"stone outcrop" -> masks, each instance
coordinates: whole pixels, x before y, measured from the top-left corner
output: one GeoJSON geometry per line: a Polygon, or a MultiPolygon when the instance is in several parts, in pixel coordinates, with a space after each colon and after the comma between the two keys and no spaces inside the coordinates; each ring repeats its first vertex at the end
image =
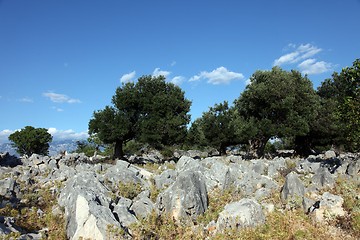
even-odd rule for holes
{"type": "MultiPolygon", "coordinates": [[[[301,159],[284,155],[269,159],[247,159],[245,155],[209,157],[208,153],[197,151],[177,151],[171,163],[156,165],[156,170],[152,170],[154,165],[148,168],[146,164],[153,163],[159,164],[166,160],[156,151],[147,151],[138,156],[131,156],[133,163],[116,159],[111,165],[78,153],[50,156],[33,155],[29,157],[17,158],[5,153],[0,155],[0,207],[19,208],[28,202],[23,193],[30,187],[36,190],[45,188],[58,198],[53,204],[52,213],[59,216],[65,215],[67,239],[111,239],[113,232],[109,229],[117,229],[121,234],[120,239],[131,238],[133,223],[140,224],[152,213],[172,218],[179,224],[196,222],[197,218],[206,212],[210,206],[209,195],[214,191],[231,191],[241,196],[222,207],[218,219],[213,219],[203,229],[213,229],[220,232],[230,229],[259,226],[266,221],[265,215],[275,211],[286,211],[290,209],[303,207],[305,212],[319,222],[347,215],[346,211],[342,206],[344,201],[341,196],[331,193],[339,177],[346,180],[359,181],[360,167],[359,154],[337,154],[331,151],[301,159]],[[139,187],[131,198],[119,190],[119,185],[139,187]],[[267,200],[280,195],[283,202],[278,204],[267,200]]],[[[16,234],[24,239],[41,238],[46,233],[46,229],[29,232],[17,226],[14,217],[0,215],[0,237],[16,234]]],[[[45,213],[40,208],[36,210],[39,217],[43,217],[45,213]]],[[[41,197],[34,202],[41,202],[41,197]]]]}
{"type": "Polygon", "coordinates": [[[206,210],[208,206],[208,202],[207,189],[205,183],[204,177],[200,172],[190,170],[186,170],[181,172],[174,183],[168,188],[158,196],[157,203],[160,212],[164,212],[170,215],[174,219],[178,220],[189,217],[195,219],[198,215],[203,214],[206,210]]]}
{"type": "Polygon", "coordinates": [[[219,213],[219,217],[217,221],[216,228],[219,232],[229,228],[235,229],[237,228],[254,227],[264,223],[265,221],[265,216],[262,209],[261,205],[255,201],[251,199],[244,198],[237,202],[230,203],[225,206],[223,211],[219,213]]]}

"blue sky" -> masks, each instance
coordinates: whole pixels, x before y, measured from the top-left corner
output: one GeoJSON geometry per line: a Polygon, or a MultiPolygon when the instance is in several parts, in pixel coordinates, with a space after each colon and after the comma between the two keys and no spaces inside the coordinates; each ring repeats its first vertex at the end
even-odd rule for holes
{"type": "Polygon", "coordinates": [[[359,0],[321,0],[285,1],[255,0],[249,1],[221,0],[166,0],[141,1],[119,0],[0,0],[0,110],[0,143],[6,141],[9,134],[28,125],[47,128],[57,138],[80,138],[85,136],[92,113],[109,105],[117,87],[121,86],[122,82],[134,81],[140,76],[150,74],[162,74],[181,87],[192,102],[191,114],[193,121],[210,107],[225,100],[231,102],[240,96],[252,74],[257,70],[268,70],[277,65],[287,70],[296,69],[305,74],[313,81],[315,88],[335,71],[341,71],[341,67],[350,66],[355,59],[360,57],[359,0]]]}

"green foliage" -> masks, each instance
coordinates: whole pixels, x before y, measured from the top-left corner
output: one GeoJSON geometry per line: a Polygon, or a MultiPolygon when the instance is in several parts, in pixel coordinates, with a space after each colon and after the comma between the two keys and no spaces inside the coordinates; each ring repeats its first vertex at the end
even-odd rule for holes
{"type": "Polygon", "coordinates": [[[46,155],[48,154],[49,144],[52,140],[52,136],[47,131],[47,129],[43,128],[35,128],[31,126],[27,126],[21,130],[13,133],[9,136],[9,140],[13,142],[13,146],[15,147],[17,152],[22,155],[25,154],[29,156],[34,153],[39,154],[46,155]]]}
{"type": "Polygon", "coordinates": [[[121,157],[123,153],[122,145],[131,140],[137,140],[138,142],[147,143],[156,148],[160,148],[164,145],[171,145],[183,142],[186,135],[186,126],[190,119],[189,113],[191,102],[184,97],[184,92],[177,86],[171,83],[167,83],[163,76],[156,77],[148,76],[144,76],[139,78],[137,83],[127,83],[121,87],[117,88],[115,94],[112,99],[113,106],[107,106],[102,110],[94,112],[93,118],[89,121],[89,134],[96,133],[100,140],[106,144],[110,144],[115,143],[114,153],[114,157],[121,157]]]}
{"type": "MultiPolygon", "coordinates": [[[[299,72],[293,70],[289,72],[283,70],[275,66],[271,71],[256,71],[251,78],[251,82],[235,103],[237,114],[245,119],[248,123],[246,128],[251,129],[250,148],[256,151],[256,155],[261,156],[268,140],[272,137],[279,137],[304,136],[310,131],[310,123],[315,119],[317,112],[318,98],[312,86],[311,82],[307,77],[303,77],[299,72]]],[[[247,131],[242,131],[237,134],[243,134],[248,135],[247,131]]]]}
{"type": "Polygon", "coordinates": [[[225,154],[226,148],[230,145],[236,143],[235,138],[235,129],[232,123],[233,115],[232,109],[228,106],[228,102],[222,102],[224,103],[217,104],[209,109],[209,111],[204,113],[199,121],[200,127],[205,138],[209,146],[216,148],[221,154],[225,154]]]}

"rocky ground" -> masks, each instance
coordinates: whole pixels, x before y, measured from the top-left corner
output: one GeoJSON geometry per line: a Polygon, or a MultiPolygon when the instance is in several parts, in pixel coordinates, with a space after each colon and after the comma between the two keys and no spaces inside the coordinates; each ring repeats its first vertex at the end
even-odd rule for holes
{"type": "Polygon", "coordinates": [[[247,159],[241,155],[232,155],[221,157],[209,157],[207,153],[196,151],[177,151],[173,159],[165,162],[160,153],[154,151],[140,156],[132,156],[126,161],[89,158],[82,154],[57,155],[52,157],[35,155],[19,159],[6,153],[0,155],[0,237],[6,239],[229,239],[263,239],[358,239],[360,235],[360,155],[350,153],[337,155],[332,150],[319,155],[305,158],[275,156],[270,159],[247,159]]]}

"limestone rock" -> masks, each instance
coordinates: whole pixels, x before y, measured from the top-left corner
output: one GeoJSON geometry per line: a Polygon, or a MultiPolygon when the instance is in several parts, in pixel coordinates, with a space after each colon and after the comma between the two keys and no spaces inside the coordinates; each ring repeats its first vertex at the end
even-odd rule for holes
{"type": "Polygon", "coordinates": [[[254,200],[246,198],[239,201],[231,203],[226,205],[223,210],[219,215],[217,222],[217,230],[222,231],[228,228],[233,228],[231,229],[249,227],[254,227],[264,223],[265,221],[265,216],[262,209],[261,205],[254,200]]]}
{"type": "Polygon", "coordinates": [[[158,208],[161,212],[165,212],[171,215],[174,219],[178,220],[189,217],[194,218],[198,215],[204,213],[208,206],[207,190],[204,178],[202,174],[196,171],[187,170],[180,173],[175,182],[168,188],[158,196],[157,203],[158,208]]]}
{"type": "Polygon", "coordinates": [[[287,203],[291,202],[295,204],[295,205],[299,205],[303,203],[302,202],[305,192],[305,188],[303,183],[299,178],[297,174],[293,172],[290,172],[286,177],[284,185],[281,191],[281,199],[287,203]]]}

